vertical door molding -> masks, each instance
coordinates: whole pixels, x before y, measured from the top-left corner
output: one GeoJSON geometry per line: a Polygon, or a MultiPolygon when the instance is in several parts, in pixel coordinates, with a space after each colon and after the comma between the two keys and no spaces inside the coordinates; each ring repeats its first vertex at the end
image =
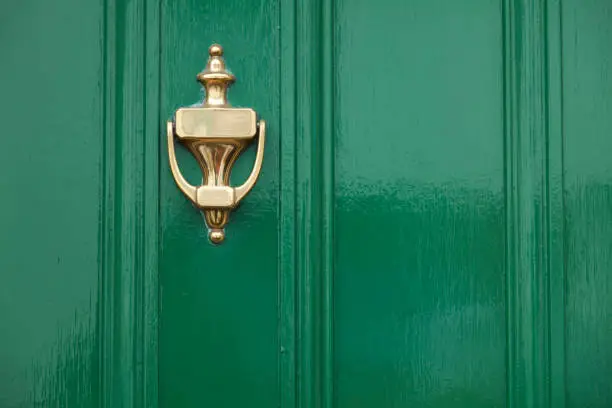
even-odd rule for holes
{"type": "Polygon", "coordinates": [[[103,201],[100,207],[100,226],[101,239],[99,276],[101,284],[99,315],[100,345],[100,406],[105,408],[118,407],[157,407],[157,347],[158,293],[157,274],[159,134],[159,2],[142,0],[132,1],[106,0],[103,5],[105,9],[105,61],[103,78],[105,93],[103,124],[105,141],[102,156],[103,201]]]}
{"type": "Polygon", "coordinates": [[[297,408],[296,390],[298,377],[296,362],[297,341],[296,334],[296,325],[297,259],[297,227],[296,194],[297,190],[296,169],[297,156],[296,123],[296,96],[297,90],[296,81],[296,9],[294,1],[285,0],[280,3],[279,24],[281,28],[280,43],[280,117],[279,204],[279,254],[278,261],[279,279],[278,283],[279,303],[279,343],[280,347],[279,370],[279,407],[297,408]]]}
{"type": "Polygon", "coordinates": [[[281,360],[281,406],[316,407],[331,407],[333,403],[333,308],[332,293],[333,271],[334,109],[334,55],[333,0],[284,0],[281,5],[281,30],[285,32],[281,37],[281,107],[282,139],[281,155],[281,223],[280,256],[282,275],[280,293],[282,307],[281,326],[281,344],[285,344],[290,335],[290,316],[295,315],[295,355],[281,360]],[[294,296],[296,309],[292,310],[289,299],[294,296]],[[293,361],[294,377],[288,376],[292,366],[293,361]]]}
{"type": "Polygon", "coordinates": [[[505,0],[504,5],[505,117],[506,144],[505,149],[507,228],[507,265],[508,327],[508,407],[564,407],[563,357],[563,226],[562,161],[560,37],[559,33],[560,7],[557,1],[505,0]]]}
{"type": "Polygon", "coordinates": [[[550,349],[549,355],[550,385],[550,406],[561,408],[566,407],[565,358],[565,292],[566,282],[565,259],[565,237],[564,173],[563,150],[564,152],[562,71],[562,27],[561,23],[562,13],[561,0],[549,0],[547,4],[547,68],[548,79],[547,86],[547,106],[548,144],[547,148],[548,180],[548,229],[549,233],[548,248],[548,265],[550,272],[548,292],[550,349]]]}

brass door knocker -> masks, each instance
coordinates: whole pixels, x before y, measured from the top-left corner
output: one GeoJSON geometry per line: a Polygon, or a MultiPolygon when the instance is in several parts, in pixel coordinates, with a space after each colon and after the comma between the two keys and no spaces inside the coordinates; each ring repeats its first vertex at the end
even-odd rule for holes
{"type": "Polygon", "coordinates": [[[209,231],[209,238],[215,244],[221,243],[225,237],[224,228],[228,221],[230,213],[253,187],[259,176],[262,165],[265,139],[265,120],[257,121],[256,111],[246,108],[232,108],[227,99],[227,92],[236,77],[226,70],[222,47],[214,43],[209,49],[209,58],[205,69],[196,76],[205,89],[205,97],[201,106],[178,109],[175,113],[175,120],[167,123],[168,146],[170,167],[174,178],[180,190],[203,212],[209,231]],[[174,136],[193,153],[201,169],[203,177],[203,183],[196,187],[187,182],[179,170],[174,147],[174,136]],[[259,138],[254,167],[244,184],[238,187],[229,187],[230,175],[233,165],[239,156],[258,134],[259,138]]]}

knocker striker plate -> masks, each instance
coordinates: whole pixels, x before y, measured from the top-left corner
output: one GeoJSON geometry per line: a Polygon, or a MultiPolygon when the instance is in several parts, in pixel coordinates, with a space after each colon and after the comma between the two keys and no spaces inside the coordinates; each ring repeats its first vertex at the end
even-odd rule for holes
{"type": "Polygon", "coordinates": [[[180,190],[202,211],[209,230],[209,237],[213,243],[221,243],[225,237],[225,229],[230,213],[251,189],[257,180],[262,166],[265,137],[265,120],[257,121],[257,116],[254,110],[246,108],[232,108],[227,100],[227,90],[235,80],[234,76],[226,70],[221,45],[212,45],[209,49],[209,58],[205,69],[197,77],[205,89],[205,97],[201,105],[197,107],[181,108],[176,111],[174,122],[168,122],[167,129],[169,158],[172,174],[180,190]],[[231,171],[234,163],[244,150],[257,136],[259,138],[255,163],[252,171],[245,183],[238,187],[233,187],[229,185],[231,171]],[[199,186],[194,186],[188,183],[180,171],[176,158],[174,144],[175,137],[194,155],[202,171],[203,183],[199,186]]]}

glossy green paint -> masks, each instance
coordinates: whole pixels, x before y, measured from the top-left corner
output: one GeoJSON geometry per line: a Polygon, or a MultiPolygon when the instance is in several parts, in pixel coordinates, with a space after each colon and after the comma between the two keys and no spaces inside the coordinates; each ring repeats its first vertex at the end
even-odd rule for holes
{"type": "Polygon", "coordinates": [[[0,8],[0,48],[3,54],[0,69],[0,109],[3,126],[0,154],[0,307],[0,406],[9,408],[43,406],[96,407],[99,396],[99,333],[97,326],[100,284],[98,278],[99,257],[98,250],[102,175],[100,171],[103,140],[103,117],[104,91],[100,78],[103,73],[103,43],[100,35],[104,25],[104,15],[97,1],[63,1],[54,2],[4,2],[0,8]]]}
{"type": "MultiPolygon", "coordinates": [[[[612,401],[611,306],[612,167],[607,153],[612,147],[611,7],[606,0],[477,0],[460,4],[438,0],[360,2],[347,0],[170,1],[166,0],[60,0],[5,3],[0,7],[0,40],[5,58],[0,66],[1,113],[6,132],[1,152],[0,255],[0,407],[347,407],[608,407],[612,401]],[[178,191],[168,169],[163,125],[175,109],[202,99],[195,75],[203,68],[209,43],[223,43],[229,67],[239,79],[229,93],[233,105],[254,107],[269,124],[262,178],[230,220],[224,245],[210,245],[201,215],[178,191]],[[35,121],[25,109],[38,109],[35,121]]],[[[178,152],[183,172],[196,184],[199,173],[194,160],[181,148],[178,152]]],[[[248,174],[255,154],[251,148],[239,162],[232,181],[237,184],[248,174]]]]}
{"type": "Polygon", "coordinates": [[[159,31],[158,10],[142,1],[53,1],[3,2],[0,14],[0,39],[4,56],[0,69],[0,109],[5,127],[1,157],[0,185],[3,192],[0,215],[1,247],[0,258],[0,407],[155,407],[157,403],[157,225],[159,146],[156,139],[144,135],[159,134],[158,91],[159,50],[155,42],[159,31]]]}
{"type": "Polygon", "coordinates": [[[566,273],[565,311],[566,321],[566,367],[567,407],[608,407],[612,402],[612,312],[612,226],[612,162],[608,153],[612,148],[612,54],[609,46],[612,35],[612,3],[604,1],[587,2],[571,1],[563,6],[563,102],[564,112],[562,124],[565,136],[564,163],[564,212],[566,273]]]}
{"type": "Polygon", "coordinates": [[[334,312],[336,407],[405,407],[409,406],[454,407],[504,407],[506,374],[505,361],[506,342],[504,280],[504,150],[502,12],[499,2],[473,1],[469,5],[439,1],[414,1],[409,8],[399,1],[375,8],[348,0],[337,3],[336,82],[336,142],[334,312]],[[403,36],[402,42],[390,41],[392,36],[403,36]],[[392,77],[391,85],[380,81],[392,77]]]}
{"type": "MultiPolygon", "coordinates": [[[[162,5],[161,36],[161,98],[163,119],[170,119],[177,107],[194,104],[203,97],[195,75],[205,67],[208,46],[213,42],[223,44],[228,67],[238,78],[229,92],[229,100],[235,106],[253,107],[267,122],[267,140],[262,171],[256,187],[231,215],[223,245],[210,244],[202,215],[180,194],[168,169],[166,148],[162,150],[162,170],[160,174],[161,245],[160,251],[161,324],[160,337],[160,407],[242,406],[276,406],[279,392],[278,373],[280,350],[278,335],[278,277],[280,264],[278,260],[279,109],[278,29],[278,3],[267,1],[239,2],[164,1],[162,5]]],[[[190,153],[181,147],[176,153],[182,170],[192,184],[200,184],[201,173],[190,153]]],[[[250,171],[254,158],[254,145],[237,162],[232,175],[232,185],[240,185],[250,171]]],[[[165,135],[160,136],[160,146],[164,145],[165,135]]]]}

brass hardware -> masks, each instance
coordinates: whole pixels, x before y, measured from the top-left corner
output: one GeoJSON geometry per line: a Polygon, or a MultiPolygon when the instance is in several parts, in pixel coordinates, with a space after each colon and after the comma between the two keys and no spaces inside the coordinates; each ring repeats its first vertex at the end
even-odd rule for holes
{"type": "Polygon", "coordinates": [[[235,82],[235,77],[226,70],[222,47],[214,43],[209,49],[209,58],[205,69],[196,76],[205,89],[205,98],[199,107],[179,108],[175,113],[175,120],[167,123],[168,146],[170,167],[174,178],[180,190],[202,211],[209,230],[209,238],[215,244],[221,243],[225,237],[224,229],[228,221],[230,213],[253,187],[259,176],[263,160],[265,137],[265,120],[257,121],[256,113],[253,109],[232,108],[227,99],[228,88],[235,82]],[[193,153],[201,169],[203,177],[203,184],[196,187],[187,182],[180,172],[175,153],[174,136],[193,153]],[[238,187],[229,186],[230,175],[233,165],[241,153],[254,139],[258,134],[259,138],[254,167],[244,184],[238,187]]]}

